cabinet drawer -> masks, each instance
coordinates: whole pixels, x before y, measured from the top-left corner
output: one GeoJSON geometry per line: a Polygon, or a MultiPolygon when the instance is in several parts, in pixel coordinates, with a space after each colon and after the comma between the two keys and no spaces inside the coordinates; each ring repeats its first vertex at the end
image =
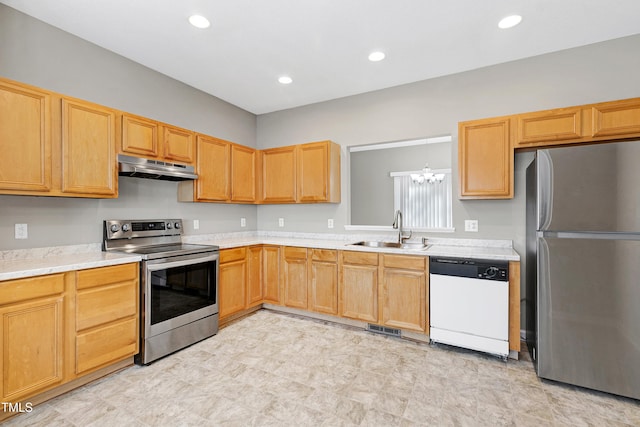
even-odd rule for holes
{"type": "Polygon", "coordinates": [[[344,264],[351,264],[374,265],[378,265],[378,254],[376,253],[361,252],[351,251],[342,251],[342,259],[344,264]]]}
{"type": "Polygon", "coordinates": [[[31,299],[62,293],[64,290],[64,274],[49,275],[0,282],[0,305],[31,299]]]}
{"type": "Polygon", "coordinates": [[[382,255],[383,260],[382,262],[384,267],[407,269],[424,271],[426,264],[426,257],[413,256],[391,255],[382,255]]]}
{"type": "Polygon", "coordinates": [[[76,338],[76,373],[80,374],[87,371],[109,363],[115,362],[121,359],[135,355],[138,351],[137,329],[138,330],[137,318],[132,318],[78,335],[76,338]]]}
{"type": "Polygon", "coordinates": [[[246,247],[238,247],[240,248],[226,249],[220,251],[220,262],[221,264],[234,261],[244,260],[246,256],[246,247]]]}
{"type": "Polygon", "coordinates": [[[97,288],[92,288],[78,291],[76,305],[76,330],[79,331],[127,317],[135,315],[137,312],[138,303],[137,288],[137,281],[131,281],[97,288]]]}
{"type": "Polygon", "coordinates": [[[285,247],[284,250],[284,256],[285,258],[289,258],[306,259],[307,257],[307,250],[306,248],[294,247],[285,247]]]}
{"type": "Polygon", "coordinates": [[[138,272],[138,262],[129,264],[83,270],[77,271],[77,290],[83,289],[111,284],[119,283],[127,281],[136,280],[138,272]]]}
{"type": "Polygon", "coordinates": [[[338,251],[334,250],[312,249],[312,260],[316,261],[333,262],[337,262],[337,252],[338,251]]]}

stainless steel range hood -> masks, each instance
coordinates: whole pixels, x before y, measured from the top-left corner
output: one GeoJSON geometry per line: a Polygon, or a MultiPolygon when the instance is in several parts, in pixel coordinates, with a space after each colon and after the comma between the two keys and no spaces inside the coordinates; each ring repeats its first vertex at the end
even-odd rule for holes
{"type": "Polygon", "coordinates": [[[118,156],[119,168],[119,176],[126,176],[143,178],[160,180],[175,181],[194,180],[198,178],[196,174],[193,166],[142,158],[119,154],[118,156]]]}

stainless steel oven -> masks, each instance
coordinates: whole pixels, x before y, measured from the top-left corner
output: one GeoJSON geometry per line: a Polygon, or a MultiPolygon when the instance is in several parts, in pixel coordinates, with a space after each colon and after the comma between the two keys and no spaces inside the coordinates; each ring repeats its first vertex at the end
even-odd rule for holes
{"type": "Polygon", "coordinates": [[[140,281],[141,308],[140,353],[134,358],[137,364],[146,364],[201,340],[216,334],[218,330],[218,286],[219,252],[218,246],[185,244],[181,242],[182,220],[110,220],[104,222],[104,250],[137,254],[141,256],[140,281]]]}

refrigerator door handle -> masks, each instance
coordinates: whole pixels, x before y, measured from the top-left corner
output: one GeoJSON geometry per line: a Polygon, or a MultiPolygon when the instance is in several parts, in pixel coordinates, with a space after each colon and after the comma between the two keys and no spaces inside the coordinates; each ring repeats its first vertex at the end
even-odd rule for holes
{"type": "Polygon", "coordinates": [[[538,214],[538,219],[537,230],[548,230],[550,224],[552,219],[553,203],[553,163],[548,150],[538,150],[537,155],[537,169],[538,181],[537,186],[538,214]]]}
{"type": "MultiPolygon", "coordinates": [[[[547,354],[551,354],[551,342],[548,338],[550,325],[548,323],[549,319],[542,313],[551,313],[552,309],[551,294],[550,290],[551,282],[551,277],[549,257],[549,247],[542,233],[539,231],[537,241],[537,267],[538,283],[536,292],[537,308],[536,323],[537,334],[536,353],[540,355],[541,347],[547,354]]],[[[549,367],[545,365],[548,361],[538,359],[538,373],[543,372],[549,367]]]]}

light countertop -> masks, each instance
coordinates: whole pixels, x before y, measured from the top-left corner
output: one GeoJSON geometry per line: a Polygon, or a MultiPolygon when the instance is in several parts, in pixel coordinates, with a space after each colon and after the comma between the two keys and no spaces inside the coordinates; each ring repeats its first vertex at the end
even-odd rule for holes
{"type": "MultiPolygon", "coordinates": [[[[183,241],[190,243],[217,245],[222,249],[262,244],[313,248],[425,256],[438,256],[471,258],[488,260],[519,261],[521,257],[513,249],[509,240],[489,240],[430,238],[426,249],[417,250],[413,249],[377,248],[352,245],[361,240],[373,240],[394,241],[387,236],[329,235],[304,233],[247,232],[245,233],[224,233],[205,235],[183,236],[183,241]]],[[[28,249],[9,251],[0,251],[0,281],[78,270],[137,262],[142,259],[138,255],[102,252],[100,244],[83,245],[28,249]]]]}

